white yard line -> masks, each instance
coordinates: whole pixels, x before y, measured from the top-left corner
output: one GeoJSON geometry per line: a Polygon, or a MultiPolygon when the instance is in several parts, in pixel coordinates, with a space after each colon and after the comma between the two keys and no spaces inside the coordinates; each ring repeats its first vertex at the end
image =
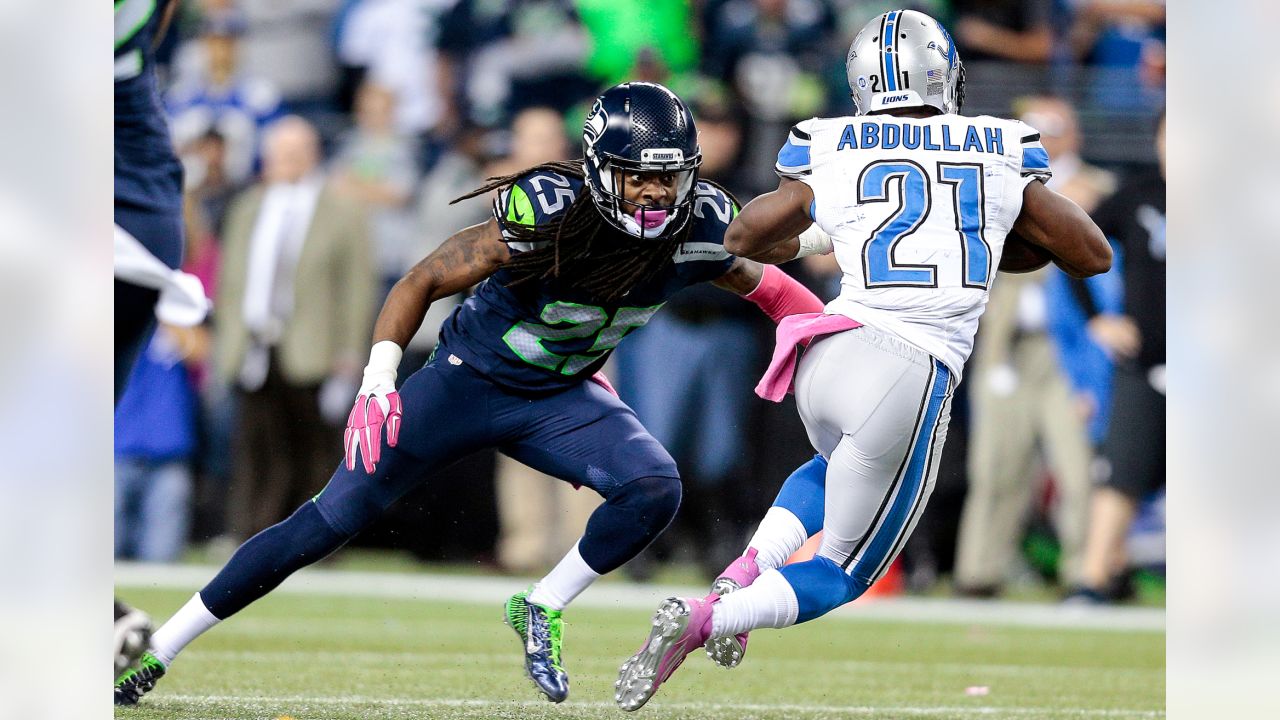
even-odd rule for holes
{"type": "MultiPolygon", "coordinates": [[[[838,609],[830,617],[852,620],[900,621],[975,624],[1045,628],[1164,632],[1165,611],[1155,608],[1115,607],[1066,607],[1052,604],[909,597],[865,599],[838,609]]],[[[463,602],[481,604],[498,603],[514,591],[528,584],[522,578],[464,576],[426,573],[365,572],[307,568],[290,577],[276,592],[288,593],[463,602]]],[[[706,587],[668,586],[612,582],[593,585],[575,601],[575,606],[605,609],[650,609],[667,596],[699,596],[706,593],[706,587]]],[[[116,586],[196,591],[217,573],[217,567],[207,566],[118,563],[114,566],[116,586]]]]}
{"type": "MultiPolygon", "coordinates": [[[[942,715],[957,717],[992,715],[1042,716],[1050,709],[1042,707],[959,706],[851,706],[742,703],[654,702],[653,709],[697,712],[724,711],[743,713],[782,712],[855,715],[881,715],[890,714],[927,716],[942,715]]],[[[268,697],[217,695],[161,694],[150,700],[209,704],[224,703],[245,706],[273,706],[276,710],[283,704],[351,706],[366,705],[405,708],[469,708],[546,709],[549,705],[543,701],[508,701],[456,698],[397,698],[350,696],[274,696],[268,697]]],[[[1059,708],[1051,708],[1052,712],[1088,717],[1109,718],[1164,718],[1164,711],[1124,710],[1089,708],[1059,708]]],[[[613,703],[568,701],[557,707],[568,709],[617,709],[613,703]]]]}

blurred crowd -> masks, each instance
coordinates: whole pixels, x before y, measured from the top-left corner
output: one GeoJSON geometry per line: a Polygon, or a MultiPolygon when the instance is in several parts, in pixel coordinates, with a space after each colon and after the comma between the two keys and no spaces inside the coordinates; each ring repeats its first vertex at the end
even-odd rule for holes
{"type": "MultiPolygon", "coordinates": [[[[116,555],[121,558],[172,562],[194,544],[230,549],[320,491],[341,456],[341,437],[382,300],[402,273],[457,230],[488,217],[487,198],[449,204],[490,178],[543,162],[580,157],[581,122],[599,90],[626,79],[663,82],[690,103],[700,130],[704,175],[730,188],[742,202],[777,185],[772,162],[790,124],[810,116],[850,114],[843,59],[854,32],[874,15],[899,6],[927,11],[952,29],[968,74],[965,113],[1019,117],[1040,131],[1056,172],[1051,185],[1094,214],[1123,259],[1110,274],[1084,284],[1051,268],[996,283],[957,407],[935,498],[901,559],[901,583],[924,592],[944,577],[961,594],[987,596],[1037,577],[1089,602],[1125,597],[1134,568],[1163,569],[1164,381],[1164,0],[185,0],[162,52],[165,109],[186,174],[187,270],[201,277],[216,305],[213,320],[202,329],[159,328],[117,410],[116,463],[116,555]]],[[[606,371],[649,429],[675,455],[685,479],[685,500],[675,526],[626,571],[644,579],[667,561],[686,561],[713,573],[734,557],[783,478],[812,454],[793,407],[767,405],[751,393],[772,347],[772,325],[735,296],[706,287],[685,292],[621,347],[606,371]]],[[[403,500],[356,544],[407,547],[422,559],[481,562],[512,572],[542,571],[572,544],[598,499],[501,457],[480,455],[446,469],[403,500]]],[[[457,297],[436,303],[405,354],[402,379],[424,363],[457,297]]],[[[826,299],[835,295],[839,272],[829,257],[784,267],[826,299]]]]}

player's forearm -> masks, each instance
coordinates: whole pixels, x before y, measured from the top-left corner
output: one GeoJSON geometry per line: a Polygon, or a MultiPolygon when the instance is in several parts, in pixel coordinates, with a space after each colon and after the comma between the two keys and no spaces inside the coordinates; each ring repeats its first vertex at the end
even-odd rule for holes
{"type": "Polygon", "coordinates": [[[756,201],[752,201],[743,210],[726,231],[724,244],[727,251],[736,256],[764,262],[775,259],[774,264],[794,258],[798,248],[797,232],[788,234],[775,222],[770,221],[767,208],[762,212],[749,212],[756,201]],[[783,258],[789,248],[792,252],[789,257],[783,258]]]}
{"type": "Polygon", "coordinates": [[[786,182],[774,191],[760,196],[748,203],[730,225],[725,236],[725,248],[734,255],[772,264],[795,259],[800,247],[798,236],[813,223],[807,212],[813,198],[812,192],[804,183],[786,182]]]}
{"type": "Polygon", "coordinates": [[[798,238],[792,237],[775,244],[755,255],[746,256],[750,259],[764,264],[777,265],[788,262],[796,258],[799,252],[800,242],[798,238]]]}
{"type": "Polygon", "coordinates": [[[495,220],[491,220],[465,228],[449,238],[438,248],[417,264],[396,283],[386,300],[375,325],[373,341],[391,340],[403,348],[417,332],[431,303],[463,291],[487,278],[503,265],[510,256],[495,220]]]}
{"type": "Polygon", "coordinates": [[[384,340],[390,340],[403,349],[419,329],[430,305],[434,299],[429,283],[425,283],[411,271],[397,282],[389,294],[378,316],[374,329],[373,340],[375,344],[384,340]]]}

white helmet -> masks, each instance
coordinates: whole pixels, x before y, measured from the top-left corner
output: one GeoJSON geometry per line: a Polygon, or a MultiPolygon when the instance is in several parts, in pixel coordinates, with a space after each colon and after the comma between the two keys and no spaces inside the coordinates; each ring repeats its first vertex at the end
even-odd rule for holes
{"type": "Polygon", "coordinates": [[[951,36],[939,22],[924,13],[911,10],[898,10],[885,13],[865,25],[851,44],[846,62],[847,78],[858,116],[894,108],[932,106],[944,113],[959,113],[964,95],[964,70],[951,36]]]}

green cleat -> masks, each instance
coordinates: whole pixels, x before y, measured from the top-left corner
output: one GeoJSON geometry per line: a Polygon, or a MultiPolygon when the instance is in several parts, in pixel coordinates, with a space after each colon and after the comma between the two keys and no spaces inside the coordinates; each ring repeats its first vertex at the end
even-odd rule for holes
{"type": "Polygon", "coordinates": [[[568,676],[561,664],[561,653],[563,629],[561,611],[553,610],[527,600],[529,590],[512,595],[506,603],[504,621],[521,639],[524,646],[526,673],[538,690],[554,703],[561,703],[567,698],[569,690],[568,676]]]}
{"type": "Polygon", "coordinates": [[[159,679],[165,675],[166,669],[164,664],[149,652],[144,652],[141,657],[137,668],[128,669],[116,680],[114,688],[114,704],[118,706],[125,705],[135,705],[143,695],[152,690],[159,679]]]}

